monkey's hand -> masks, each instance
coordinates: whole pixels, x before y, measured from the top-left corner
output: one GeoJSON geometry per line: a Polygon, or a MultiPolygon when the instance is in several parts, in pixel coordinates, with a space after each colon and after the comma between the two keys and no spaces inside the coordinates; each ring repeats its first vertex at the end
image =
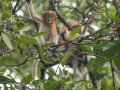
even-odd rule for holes
{"type": "Polygon", "coordinates": [[[30,3],[31,0],[26,0],[27,3],[30,3]]]}

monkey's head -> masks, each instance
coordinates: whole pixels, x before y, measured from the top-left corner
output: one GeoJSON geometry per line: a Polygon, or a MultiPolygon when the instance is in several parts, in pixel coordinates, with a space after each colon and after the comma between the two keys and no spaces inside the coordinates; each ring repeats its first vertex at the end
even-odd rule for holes
{"type": "Polygon", "coordinates": [[[46,11],[43,15],[42,13],[42,17],[44,21],[46,24],[50,24],[54,23],[55,20],[56,22],[57,17],[55,13],[56,12],[50,11],[46,11]]]}

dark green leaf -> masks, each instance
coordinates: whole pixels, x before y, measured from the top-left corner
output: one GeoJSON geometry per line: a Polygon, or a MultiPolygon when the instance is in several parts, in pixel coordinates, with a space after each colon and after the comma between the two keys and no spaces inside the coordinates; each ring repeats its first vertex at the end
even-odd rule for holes
{"type": "Polygon", "coordinates": [[[14,68],[18,73],[22,75],[22,73],[18,68],[14,68]]]}
{"type": "Polygon", "coordinates": [[[5,83],[9,83],[16,82],[14,80],[4,76],[0,76],[0,82],[1,84],[5,83]]]}
{"type": "Polygon", "coordinates": [[[17,23],[17,28],[18,30],[22,30],[24,27],[24,23],[20,22],[17,23]]]}
{"type": "Polygon", "coordinates": [[[114,63],[118,70],[120,71],[120,57],[114,57],[116,58],[112,58],[114,59],[114,63]]]}
{"type": "Polygon", "coordinates": [[[103,47],[103,51],[107,50],[117,44],[115,42],[111,42],[109,43],[103,47]]]}
{"type": "Polygon", "coordinates": [[[103,48],[101,54],[100,52],[101,55],[109,58],[114,56],[118,53],[120,52],[119,48],[120,44],[119,42],[111,42],[102,47],[103,48]],[[104,52],[103,53],[103,51],[104,51],[104,52]]]}

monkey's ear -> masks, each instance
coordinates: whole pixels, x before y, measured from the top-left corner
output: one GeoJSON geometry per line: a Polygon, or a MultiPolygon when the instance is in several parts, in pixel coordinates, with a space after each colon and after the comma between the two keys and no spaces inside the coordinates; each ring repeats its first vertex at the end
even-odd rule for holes
{"type": "Polygon", "coordinates": [[[42,18],[46,17],[45,16],[45,14],[42,14],[42,18]]]}
{"type": "Polygon", "coordinates": [[[57,17],[55,13],[54,15],[54,21],[58,20],[57,19],[57,17]]]}
{"type": "Polygon", "coordinates": [[[55,11],[53,12],[54,14],[54,20],[56,21],[58,17],[57,16],[55,11]]]}

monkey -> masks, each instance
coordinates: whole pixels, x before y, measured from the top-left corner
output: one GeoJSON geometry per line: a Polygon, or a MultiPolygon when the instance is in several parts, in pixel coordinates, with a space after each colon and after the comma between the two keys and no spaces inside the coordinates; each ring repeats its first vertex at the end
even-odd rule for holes
{"type": "MultiPolygon", "coordinates": [[[[40,23],[41,23],[41,26],[39,28],[39,32],[46,31],[49,33],[39,36],[40,44],[42,45],[46,43],[44,42],[49,42],[54,44],[57,45],[58,43],[58,36],[56,28],[55,22],[57,19],[57,15],[55,14],[56,13],[50,10],[49,11],[45,11],[45,13],[41,15],[41,16],[36,13],[34,9],[33,4],[31,0],[26,0],[28,9],[29,9],[30,16],[35,20],[40,23]]],[[[32,75],[33,73],[33,77],[37,77],[37,67],[40,60],[41,59],[38,59],[34,60],[34,65],[32,75]]]]}
{"type": "Polygon", "coordinates": [[[39,29],[39,32],[46,31],[49,33],[42,36],[42,34],[39,38],[41,43],[43,44],[47,41],[51,42],[55,44],[58,44],[58,37],[55,23],[53,22],[57,20],[57,16],[56,16],[55,12],[51,11],[52,10],[47,11],[43,14],[42,15],[42,16],[39,15],[35,12],[32,1],[30,0],[26,0],[29,11],[30,14],[32,18],[40,23],[41,23],[41,25],[39,29]]]}
{"type": "MultiPolygon", "coordinates": [[[[78,50],[73,51],[72,55],[69,57],[68,58],[65,62],[65,65],[69,65],[72,66],[74,73],[80,77],[86,80],[89,80],[90,79],[87,68],[86,67],[82,65],[82,63],[86,63],[87,61],[87,55],[84,55],[80,52],[82,52],[82,50],[79,45],[76,45],[76,49],[78,50]]],[[[63,34],[65,35],[62,35],[60,39],[62,43],[66,41],[67,39],[65,31],[67,28],[65,25],[62,25],[59,30],[60,35],[63,34]]],[[[72,26],[77,26],[78,24],[78,22],[74,20],[67,20],[67,23],[72,26]]],[[[84,38],[87,34],[86,30],[85,32],[84,30],[84,26],[82,26],[80,32],[81,34],[82,32],[83,36],[84,38]]],[[[63,49],[61,50],[65,49],[65,46],[62,46],[58,49],[63,49]]],[[[73,41],[73,42],[77,42],[77,39],[76,39],[74,40],[73,41]]],[[[71,43],[70,45],[69,43],[68,48],[71,47],[71,43]]]]}

